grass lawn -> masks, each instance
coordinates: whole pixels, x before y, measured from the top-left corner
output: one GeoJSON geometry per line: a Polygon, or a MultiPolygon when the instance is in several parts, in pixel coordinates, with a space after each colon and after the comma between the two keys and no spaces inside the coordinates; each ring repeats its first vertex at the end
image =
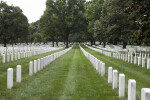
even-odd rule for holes
{"type": "MultiPolygon", "coordinates": [[[[127,98],[128,79],[135,79],[136,81],[136,90],[137,88],[136,95],[137,99],[135,100],[141,100],[141,88],[150,88],[150,70],[148,70],[145,68],[143,68],[139,66],[129,63],[123,61],[115,58],[106,56],[98,52],[92,50],[88,48],[83,45],[82,46],[85,50],[93,55],[97,58],[102,61],[107,65],[105,66],[108,67],[110,66],[114,68],[112,69],[117,69],[119,73],[124,73],[126,78],[126,96],[127,98]]],[[[107,74],[108,70],[106,67],[106,74],[107,74]]],[[[107,81],[107,76],[105,78],[107,81]]]]}
{"type": "Polygon", "coordinates": [[[20,84],[16,84],[11,90],[5,89],[4,91],[0,91],[0,99],[22,100],[119,100],[118,96],[118,91],[114,90],[112,90],[111,84],[107,84],[107,82],[106,78],[100,77],[100,76],[89,61],[83,54],[78,45],[76,44],[73,48],[73,49],[68,52],[64,55],[57,59],[46,67],[43,71],[41,71],[37,74],[31,77],[26,77],[20,84]]]}
{"type": "Polygon", "coordinates": [[[7,91],[7,69],[9,68],[13,68],[13,72],[14,80],[13,78],[14,82],[14,86],[19,84],[17,83],[16,82],[16,66],[18,65],[22,65],[22,81],[27,80],[29,77],[30,79],[29,72],[29,62],[35,60],[39,58],[44,57],[48,55],[52,54],[59,51],[64,50],[62,49],[58,50],[57,50],[42,54],[26,58],[22,58],[22,59],[11,62],[4,64],[0,64],[0,100],[1,100],[1,95],[3,95],[2,93],[6,91],[7,91]]]}

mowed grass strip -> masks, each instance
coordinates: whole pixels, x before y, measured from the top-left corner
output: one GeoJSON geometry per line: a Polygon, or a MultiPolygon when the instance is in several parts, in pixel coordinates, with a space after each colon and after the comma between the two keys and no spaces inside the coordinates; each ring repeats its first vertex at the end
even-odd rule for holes
{"type": "Polygon", "coordinates": [[[27,79],[30,78],[29,73],[29,62],[35,60],[37,60],[38,59],[54,53],[58,52],[62,50],[65,50],[63,49],[59,49],[61,50],[57,50],[42,54],[41,54],[34,56],[26,58],[23,58],[19,60],[10,62],[5,64],[1,64],[0,67],[0,93],[1,93],[6,90],[7,90],[7,69],[9,68],[13,68],[13,72],[14,80],[13,78],[14,82],[14,86],[18,84],[17,82],[16,84],[16,67],[17,65],[21,65],[22,67],[22,81],[27,79]]]}
{"type": "Polygon", "coordinates": [[[16,85],[13,89],[9,90],[5,90],[7,91],[1,93],[0,99],[22,100],[119,100],[117,96],[117,91],[113,91],[111,85],[106,83],[108,82],[98,74],[92,65],[89,61],[83,54],[78,45],[76,44],[73,49],[69,51],[69,52],[57,59],[46,67],[44,70],[24,81],[20,84],[16,85]]]}
{"type": "MultiPolygon", "coordinates": [[[[148,70],[145,68],[143,68],[139,66],[123,61],[122,60],[111,57],[106,56],[100,53],[95,51],[88,48],[83,45],[82,46],[85,50],[93,55],[97,58],[105,63],[108,68],[110,66],[114,68],[112,69],[116,69],[120,72],[118,73],[124,73],[126,78],[126,97],[127,97],[128,81],[128,79],[135,79],[136,81],[136,94],[137,100],[140,100],[141,98],[141,88],[150,88],[150,70],[148,70]]],[[[108,72],[108,69],[106,69],[106,72],[108,72]]],[[[107,77],[105,77],[106,79],[107,81],[107,77]]]]}

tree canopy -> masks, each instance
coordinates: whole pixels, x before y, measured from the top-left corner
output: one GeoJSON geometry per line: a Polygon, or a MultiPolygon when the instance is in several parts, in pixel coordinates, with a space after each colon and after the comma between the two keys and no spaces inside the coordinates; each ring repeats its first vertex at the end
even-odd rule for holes
{"type": "Polygon", "coordinates": [[[6,47],[6,45],[10,40],[12,43],[17,41],[19,37],[20,38],[24,40],[24,41],[28,41],[26,37],[28,34],[28,26],[29,26],[27,17],[23,14],[21,9],[18,7],[12,6],[14,5],[10,6],[5,3],[6,2],[1,1],[0,4],[0,38],[4,44],[4,47],[6,47]]]}

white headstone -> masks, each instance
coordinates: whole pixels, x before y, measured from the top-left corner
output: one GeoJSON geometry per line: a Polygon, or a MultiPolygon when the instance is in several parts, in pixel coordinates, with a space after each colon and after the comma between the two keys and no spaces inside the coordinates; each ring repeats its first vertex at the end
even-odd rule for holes
{"type": "Polygon", "coordinates": [[[37,60],[34,60],[34,73],[37,73],[37,60]]]}
{"type": "Polygon", "coordinates": [[[98,66],[98,71],[100,75],[101,72],[101,61],[99,59],[98,66]]]}
{"type": "Polygon", "coordinates": [[[147,69],[150,69],[150,59],[147,59],[147,69]]]}
{"type": "Polygon", "coordinates": [[[17,60],[17,53],[15,53],[15,60],[17,60]]]}
{"type": "Polygon", "coordinates": [[[7,88],[10,89],[13,87],[13,68],[8,68],[7,73],[7,88]]]}
{"type": "Polygon", "coordinates": [[[21,80],[21,65],[17,65],[16,72],[16,82],[19,82],[20,84],[21,80]]]}
{"type": "Polygon", "coordinates": [[[101,76],[104,76],[105,74],[105,63],[102,63],[101,70],[101,76]]]}
{"type": "Polygon", "coordinates": [[[136,100],[136,81],[133,79],[129,79],[128,82],[128,100],[136,100]]]}
{"type": "Polygon", "coordinates": [[[33,74],[33,61],[30,61],[29,64],[29,75],[32,76],[33,74]]]}
{"type": "Polygon", "coordinates": [[[113,78],[112,89],[117,89],[118,79],[118,71],[117,70],[113,70],[113,78]]]}
{"type": "Polygon", "coordinates": [[[141,64],[141,57],[138,57],[138,66],[142,65],[141,64]]]}
{"type": "Polygon", "coordinates": [[[41,69],[43,69],[43,58],[41,58],[41,69]]]}
{"type": "Polygon", "coordinates": [[[40,71],[41,65],[41,63],[39,62],[41,62],[39,58],[38,60],[38,71],[40,71]]]}
{"type": "Polygon", "coordinates": [[[125,97],[125,75],[123,74],[119,74],[119,98],[121,98],[125,97]]]}
{"type": "Polygon", "coordinates": [[[141,91],[141,100],[150,100],[150,88],[142,88],[141,91]]]}
{"type": "Polygon", "coordinates": [[[112,83],[113,71],[112,67],[108,67],[108,83],[112,83]]]}
{"type": "Polygon", "coordinates": [[[11,55],[11,61],[13,61],[13,52],[11,55]]]}
{"type": "Polygon", "coordinates": [[[3,54],[3,63],[5,63],[5,54],[3,54]]]}
{"type": "Polygon", "coordinates": [[[131,55],[131,63],[133,63],[133,55],[131,55]]]}
{"type": "Polygon", "coordinates": [[[134,64],[137,64],[137,57],[135,55],[134,60],[134,64]]]}
{"type": "Polygon", "coordinates": [[[145,58],[142,58],[142,67],[145,67],[145,58]]]}
{"type": "Polygon", "coordinates": [[[20,59],[20,52],[18,52],[18,59],[20,59]]]}
{"type": "Polygon", "coordinates": [[[128,55],[128,62],[130,62],[130,55],[128,55]]]}
{"type": "Polygon", "coordinates": [[[11,61],[10,60],[10,57],[8,53],[7,55],[7,62],[11,61]]]}

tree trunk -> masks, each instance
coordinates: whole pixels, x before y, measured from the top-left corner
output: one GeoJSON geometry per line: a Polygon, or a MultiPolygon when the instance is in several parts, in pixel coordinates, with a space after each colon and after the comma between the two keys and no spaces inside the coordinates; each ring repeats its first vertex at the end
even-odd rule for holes
{"type": "Polygon", "coordinates": [[[70,47],[68,45],[69,40],[68,42],[69,35],[69,31],[67,31],[66,34],[66,48],[70,47]]]}
{"type": "Polygon", "coordinates": [[[101,42],[99,42],[99,45],[101,45],[101,42]]]}
{"type": "Polygon", "coordinates": [[[97,42],[93,41],[93,45],[96,45],[96,43],[97,42]]]}
{"type": "Polygon", "coordinates": [[[127,42],[123,42],[123,49],[126,49],[127,42]]]}
{"type": "Polygon", "coordinates": [[[91,42],[91,47],[93,45],[93,41],[89,41],[91,42]]]}
{"type": "Polygon", "coordinates": [[[4,47],[7,47],[7,43],[6,39],[3,39],[4,43],[4,47]]]}
{"type": "Polygon", "coordinates": [[[103,46],[105,49],[106,44],[107,43],[103,42],[103,46]]]}
{"type": "Polygon", "coordinates": [[[68,45],[68,37],[66,40],[66,48],[70,47],[68,45]]]}
{"type": "Polygon", "coordinates": [[[26,41],[27,46],[28,45],[28,41],[26,41]]]}
{"type": "Polygon", "coordinates": [[[52,45],[54,48],[54,38],[52,41],[52,45]]]}
{"type": "Polygon", "coordinates": [[[113,44],[113,45],[117,45],[117,41],[116,40],[113,44]]]}
{"type": "Polygon", "coordinates": [[[58,47],[58,41],[56,39],[56,44],[58,47]]]}

